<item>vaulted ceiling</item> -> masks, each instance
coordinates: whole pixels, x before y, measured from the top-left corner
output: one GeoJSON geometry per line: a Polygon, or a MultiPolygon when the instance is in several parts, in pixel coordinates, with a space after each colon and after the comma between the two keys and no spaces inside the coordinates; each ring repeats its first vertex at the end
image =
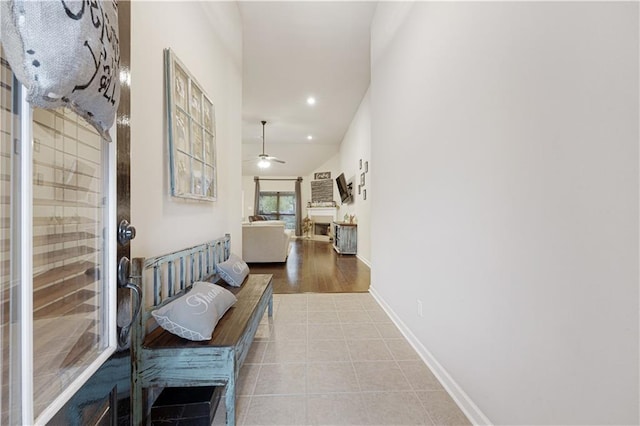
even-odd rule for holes
{"type": "Polygon", "coordinates": [[[335,155],[370,81],[370,26],[376,2],[239,2],[243,23],[243,125],[242,129],[243,175],[278,176],[291,176],[306,175],[335,155]],[[268,169],[258,169],[257,164],[258,155],[262,152],[262,131],[261,120],[266,120],[265,133],[266,153],[285,161],[286,164],[273,163],[268,169]],[[316,98],[314,106],[307,103],[308,97],[316,98]]]}

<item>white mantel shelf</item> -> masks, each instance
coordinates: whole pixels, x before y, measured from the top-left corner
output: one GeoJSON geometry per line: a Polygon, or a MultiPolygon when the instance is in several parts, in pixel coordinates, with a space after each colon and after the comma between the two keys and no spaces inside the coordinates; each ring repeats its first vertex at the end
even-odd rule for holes
{"type": "Polygon", "coordinates": [[[336,207],[308,207],[307,210],[307,215],[311,217],[312,216],[330,216],[334,218],[334,221],[337,217],[337,212],[338,208],[336,207]]]}

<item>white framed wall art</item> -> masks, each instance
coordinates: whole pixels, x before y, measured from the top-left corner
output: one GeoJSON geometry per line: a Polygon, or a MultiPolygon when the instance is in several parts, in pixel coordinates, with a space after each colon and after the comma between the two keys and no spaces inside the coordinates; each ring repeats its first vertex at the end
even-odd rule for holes
{"type": "Polygon", "coordinates": [[[167,131],[169,146],[170,192],[172,196],[176,197],[209,201],[215,201],[217,196],[216,139],[215,116],[214,104],[199,84],[171,49],[164,49],[167,117],[167,131]]]}

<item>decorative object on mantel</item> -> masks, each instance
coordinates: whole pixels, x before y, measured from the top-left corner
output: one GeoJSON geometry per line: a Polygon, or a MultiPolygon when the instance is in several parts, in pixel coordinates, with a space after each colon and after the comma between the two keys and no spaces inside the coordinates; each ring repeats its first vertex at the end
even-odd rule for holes
{"type": "Polygon", "coordinates": [[[331,172],[329,171],[325,172],[318,172],[314,173],[314,180],[318,180],[331,179],[331,172]]]}
{"type": "Polygon", "coordinates": [[[112,141],[108,132],[113,125],[120,96],[120,58],[117,2],[113,1],[31,1],[5,0],[0,2],[0,10],[2,33],[2,42],[8,62],[19,80],[27,89],[27,100],[34,106],[47,109],[69,107],[93,126],[105,140],[112,141]]]}
{"type": "Polygon", "coordinates": [[[195,79],[171,49],[164,49],[168,137],[169,145],[170,187],[172,196],[176,197],[208,201],[216,201],[217,193],[216,142],[215,113],[213,103],[195,79]]]}

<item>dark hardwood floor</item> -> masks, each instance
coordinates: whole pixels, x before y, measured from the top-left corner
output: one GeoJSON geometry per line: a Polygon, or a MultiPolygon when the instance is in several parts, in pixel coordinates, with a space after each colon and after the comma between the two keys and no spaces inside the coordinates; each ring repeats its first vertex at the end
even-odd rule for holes
{"type": "Polygon", "coordinates": [[[353,255],[338,255],[332,247],[332,243],[300,239],[294,239],[292,243],[292,248],[286,263],[255,263],[249,264],[251,273],[266,273],[273,274],[273,283],[274,293],[332,293],[367,292],[370,284],[370,268],[353,255]]]}

